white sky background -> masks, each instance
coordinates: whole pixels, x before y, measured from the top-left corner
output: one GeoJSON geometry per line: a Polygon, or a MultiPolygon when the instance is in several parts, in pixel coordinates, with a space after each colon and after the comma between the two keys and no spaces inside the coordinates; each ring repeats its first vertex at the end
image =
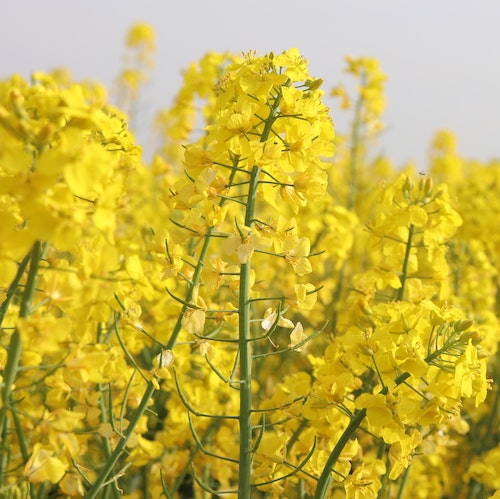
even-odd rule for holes
{"type": "MultiPolygon", "coordinates": [[[[242,2],[238,0],[141,0],[3,0],[0,22],[0,79],[16,72],[27,78],[34,71],[64,66],[70,69],[75,80],[90,78],[111,86],[121,67],[126,31],[136,21],[146,21],[154,27],[157,35],[156,68],[151,82],[141,100],[143,110],[140,123],[147,129],[153,112],[169,105],[181,83],[181,70],[210,50],[239,52],[255,49],[258,53],[279,52],[296,46],[308,60],[311,75],[325,79],[324,88],[327,92],[340,81],[350,82],[343,72],[345,55],[377,57],[389,78],[386,86],[387,108],[384,120],[387,128],[379,143],[379,150],[387,155],[399,166],[410,160],[416,160],[419,169],[425,169],[428,147],[435,130],[447,127],[457,133],[461,155],[485,161],[500,156],[500,0],[289,0],[285,1],[257,0],[242,2]]],[[[327,98],[338,132],[346,132],[349,116],[338,114],[336,102],[327,98]]],[[[147,135],[140,130],[139,139],[147,135]]]]}

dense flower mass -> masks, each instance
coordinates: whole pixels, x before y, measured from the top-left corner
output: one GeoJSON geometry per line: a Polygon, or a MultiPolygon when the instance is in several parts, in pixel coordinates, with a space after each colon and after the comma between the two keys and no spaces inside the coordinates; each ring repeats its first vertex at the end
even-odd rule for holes
{"type": "Polygon", "coordinates": [[[118,98],[128,113],[108,103],[106,92],[99,84],[74,83],[66,72],[35,73],[29,82],[16,75],[0,83],[0,435],[0,497],[13,498],[85,497],[90,498],[192,497],[391,498],[486,498],[500,495],[498,427],[499,328],[498,289],[500,246],[495,226],[499,207],[500,164],[472,162],[460,157],[451,131],[439,131],[431,145],[429,172],[417,174],[410,165],[397,171],[385,156],[373,159],[372,148],[383,125],[385,76],[374,58],[347,58],[347,72],[359,86],[351,97],[341,84],[332,91],[353,114],[352,130],[345,136],[335,131],[320,80],[309,75],[306,59],[294,48],[279,54],[209,54],[189,67],[173,105],[157,116],[163,144],[147,165],[129,127],[133,108],[152,62],[154,31],[140,23],[130,31],[118,98]]]}

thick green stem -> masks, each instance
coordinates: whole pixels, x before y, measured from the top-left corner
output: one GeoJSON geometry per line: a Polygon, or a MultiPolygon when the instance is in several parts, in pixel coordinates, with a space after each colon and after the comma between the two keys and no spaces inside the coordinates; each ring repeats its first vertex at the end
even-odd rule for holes
{"type": "MultiPolygon", "coordinates": [[[[252,393],[251,389],[252,379],[252,356],[250,324],[250,303],[251,263],[250,258],[247,263],[241,264],[240,269],[239,300],[239,351],[240,373],[240,408],[239,418],[240,440],[238,488],[240,499],[250,499],[251,495],[252,447],[252,426],[251,422],[252,410],[252,393]]],[[[255,206],[260,170],[259,166],[254,166],[251,173],[245,213],[245,225],[251,228],[255,217],[255,206]]],[[[261,136],[261,142],[266,142],[272,130],[272,126],[276,119],[281,98],[281,94],[279,94],[272,105],[261,136]]]]}
{"type": "Polygon", "coordinates": [[[250,276],[251,265],[249,263],[241,265],[240,282],[240,288],[239,339],[240,361],[240,412],[239,416],[240,436],[239,483],[240,498],[250,498],[251,473],[252,455],[252,427],[251,423],[252,401],[251,385],[252,377],[252,359],[250,343],[250,312],[249,308],[250,276]]]}
{"type": "MultiPolygon", "coordinates": [[[[239,347],[240,369],[240,408],[239,417],[240,439],[239,468],[239,498],[244,499],[249,499],[251,494],[252,444],[252,426],[251,422],[252,410],[252,394],[251,390],[252,378],[252,356],[250,326],[250,299],[251,265],[250,260],[246,263],[240,265],[239,306],[239,347]]],[[[245,224],[250,227],[254,217],[254,211],[257,183],[258,185],[259,168],[255,166],[252,171],[249,188],[245,224]]]]}

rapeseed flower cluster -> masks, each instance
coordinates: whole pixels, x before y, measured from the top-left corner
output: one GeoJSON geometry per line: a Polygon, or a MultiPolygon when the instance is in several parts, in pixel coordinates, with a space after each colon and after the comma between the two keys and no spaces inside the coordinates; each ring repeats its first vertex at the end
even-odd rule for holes
{"type": "Polygon", "coordinates": [[[496,161],[486,165],[459,157],[452,133],[442,130],[431,145],[429,174],[416,175],[411,166],[397,172],[386,158],[371,158],[371,147],[382,127],[385,76],[374,58],[347,58],[347,72],[358,84],[357,95],[350,97],[341,85],[333,91],[354,114],[351,133],[336,135],[320,80],[309,75],[305,58],[294,48],[279,54],[209,54],[189,68],[174,104],[157,118],[163,137],[158,153],[147,166],[129,128],[130,114],[154,50],[154,32],[143,23],[132,28],[127,41],[133,78],[121,77],[128,114],[108,103],[106,92],[99,84],[74,83],[65,72],[36,73],[29,82],[16,75],[0,83],[0,389],[0,496],[9,498],[86,497],[239,497],[356,498],[491,497],[499,489],[498,476],[498,282],[500,247],[495,228],[500,168],[496,161]]]}

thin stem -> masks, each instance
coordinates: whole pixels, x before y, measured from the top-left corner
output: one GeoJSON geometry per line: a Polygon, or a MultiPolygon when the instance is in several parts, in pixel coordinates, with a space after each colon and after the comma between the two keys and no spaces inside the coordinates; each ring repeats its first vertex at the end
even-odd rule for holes
{"type": "MultiPolygon", "coordinates": [[[[333,469],[344,448],[357,429],[359,429],[366,415],[366,408],[363,408],[355,413],[348,426],[338,441],[329,457],[320,477],[318,483],[314,497],[314,499],[326,499],[333,479],[332,474],[333,469]]],[[[396,387],[407,380],[410,376],[409,372],[404,372],[395,379],[396,387]]],[[[389,390],[387,385],[379,392],[384,395],[388,395],[389,390]]]]}
{"type": "Polygon", "coordinates": [[[347,207],[350,211],[354,206],[356,193],[356,189],[358,169],[358,163],[361,139],[360,138],[361,125],[362,123],[361,116],[364,100],[360,95],[356,103],[354,118],[351,134],[351,145],[350,170],[350,182],[349,193],[347,201],[347,207]]]}
{"type": "Polygon", "coordinates": [[[331,302],[332,309],[332,330],[336,329],[338,318],[339,312],[337,307],[339,303],[341,303],[340,299],[343,292],[344,286],[344,279],[346,271],[347,259],[342,265],[338,275],[338,279],[333,293],[333,298],[331,302]]]}
{"type": "MultiPolygon", "coordinates": [[[[102,423],[108,423],[108,409],[105,402],[104,397],[104,389],[100,384],[98,388],[101,394],[99,401],[99,405],[101,413],[100,418],[102,423]]],[[[105,437],[103,439],[103,450],[106,458],[109,459],[112,453],[112,450],[109,438],[105,437]]],[[[119,499],[119,493],[115,485],[112,489],[113,496],[115,499],[119,499]]],[[[112,412],[111,393],[111,386],[108,387],[110,394],[110,407],[112,412]]],[[[111,418],[112,421],[112,415],[111,418]]]]}
{"type": "Polygon", "coordinates": [[[293,445],[295,444],[303,430],[308,427],[309,422],[307,419],[303,419],[293,434],[290,438],[287,443],[287,454],[291,452],[293,445]]]}
{"type": "Polygon", "coordinates": [[[86,498],[89,499],[95,499],[99,493],[100,489],[104,486],[106,481],[122,454],[128,441],[132,435],[140,419],[146,410],[150,400],[155,390],[155,386],[151,380],[147,386],[143,396],[139,405],[132,416],[129,424],[119,441],[115,449],[111,455],[107,460],[104,467],[94,483],[87,493],[86,498]]]}
{"type": "Polygon", "coordinates": [[[239,352],[240,374],[240,412],[239,416],[240,442],[239,490],[241,499],[249,499],[251,487],[252,449],[252,426],[251,422],[252,408],[252,394],[251,390],[252,374],[252,355],[250,329],[250,298],[251,266],[250,262],[241,265],[240,272],[239,307],[239,352]]]}
{"type": "MultiPolygon", "coordinates": [[[[201,274],[213,234],[215,231],[215,227],[210,227],[205,236],[198,260],[184,300],[185,303],[189,303],[193,297],[194,291],[201,278],[201,274]]],[[[178,337],[182,328],[182,319],[189,306],[185,304],[184,304],[179,315],[171,335],[164,349],[170,350],[175,346],[178,337]]],[[[236,169],[231,171],[229,182],[231,184],[237,171],[236,169]]],[[[224,205],[225,199],[222,199],[220,203],[221,208],[224,205]]],[[[235,160],[235,168],[238,160],[235,160]]]]}
{"type": "Polygon", "coordinates": [[[407,485],[411,466],[411,463],[405,470],[402,477],[397,497],[397,499],[402,499],[406,485],[407,485]]]}
{"type": "Polygon", "coordinates": [[[33,246],[31,253],[31,261],[24,293],[20,309],[20,318],[26,318],[29,316],[32,302],[36,286],[37,276],[39,264],[42,252],[42,246],[40,241],[36,241],[33,246]]]}
{"type": "Polygon", "coordinates": [[[401,286],[398,290],[396,298],[398,300],[403,300],[404,296],[405,286],[406,281],[408,277],[407,272],[408,274],[408,268],[409,264],[410,254],[412,246],[412,241],[414,233],[414,226],[412,223],[409,227],[408,238],[406,243],[406,247],[404,259],[403,263],[402,274],[400,279],[401,281],[401,286]]]}
{"type": "Polygon", "coordinates": [[[333,478],[332,471],[342,451],[352,436],[359,427],[366,416],[366,409],[364,408],[355,414],[353,418],[335,446],[335,447],[330,455],[319,479],[317,487],[315,492],[314,499],[326,499],[328,495],[333,478]]]}
{"type": "MultiPolygon", "coordinates": [[[[187,461],[183,469],[177,476],[171,491],[170,493],[173,494],[177,493],[180,488],[185,481],[187,475],[191,469],[191,465],[194,461],[196,455],[203,447],[196,445],[191,451],[190,457],[187,461]]],[[[205,431],[200,441],[203,446],[209,442],[212,438],[219,424],[217,420],[213,420],[205,431]]]]}

